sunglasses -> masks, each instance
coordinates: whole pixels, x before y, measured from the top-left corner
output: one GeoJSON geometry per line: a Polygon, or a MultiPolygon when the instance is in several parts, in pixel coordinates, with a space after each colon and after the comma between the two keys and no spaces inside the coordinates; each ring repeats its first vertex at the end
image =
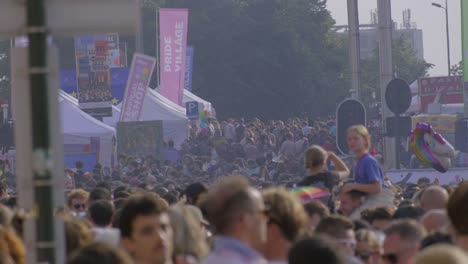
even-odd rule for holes
{"type": "Polygon", "coordinates": [[[352,239],[337,239],[336,241],[340,244],[347,246],[353,249],[353,251],[356,247],[356,243],[357,244],[356,240],[352,239]]]}
{"type": "Polygon", "coordinates": [[[394,264],[398,263],[398,255],[394,253],[390,253],[386,254],[383,254],[382,256],[382,260],[386,261],[386,262],[394,264]]]}
{"type": "Polygon", "coordinates": [[[78,209],[77,210],[81,208],[84,209],[86,208],[86,205],[84,204],[77,204],[73,205],[74,209],[78,209]]]}
{"type": "Polygon", "coordinates": [[[361,260],[366,261],[373,255],[373,252],[368,251],[358,252],[356,251],[355,253],[356,257],[360,258],[361,260]]]}

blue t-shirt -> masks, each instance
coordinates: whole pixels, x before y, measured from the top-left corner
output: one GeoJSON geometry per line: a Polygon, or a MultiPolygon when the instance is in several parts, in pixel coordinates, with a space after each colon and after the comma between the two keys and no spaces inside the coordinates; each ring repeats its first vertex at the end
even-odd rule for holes
{"type": "Polygon", "coordinates": [[[384,181],[383,172],[376,159],[368,154],[364,154],[358,161],[354,169],[354,174],[356,183],[361,184],[371,184],[375,182],[379,182],[382,186],[386,188],[388,187],[384,181]]]}

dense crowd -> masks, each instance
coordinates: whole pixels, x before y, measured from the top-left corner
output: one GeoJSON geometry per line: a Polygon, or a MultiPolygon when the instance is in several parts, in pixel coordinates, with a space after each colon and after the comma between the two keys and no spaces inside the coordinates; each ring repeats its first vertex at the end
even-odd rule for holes
{"type": "MultiPolygon", "coordinates": [[[[78,161],[75,169],[66,169],[67,197],[66,208],[58,210],[56,215],[65,222],[67,262],[71,264],[94,263],[124,263],[187,264],[244,263],[301,264],[312,263],[343,264],[347,263],[384,264],[468,263],[468,217],[466,207],[468,200],[468,185],[464,181],[458,186],[442,186],[425,178],[419,179],[418,184],[392,183],[385,178],[381,158],[373,152],[371,135],[365,126],[353,126],[348,130],[347,143],[354,156],[351,161],[343,161],[335,152],[333,137],[336,129],[333,119],[313,122],[309,127],[308,121],[298,120],[263,123],[258,120],[247,122],[231,120],[221,124],[212,119],[201,129],[196,130],[180,150],[175,150],[173,142],[168,142],[164,158],[119,156],[117,163],[112,169],[102,168],[98,163],[91,172],[83,171],[83,163],[78,161]],[[313,196],[319,190],[321,196],[313,196]]],[[[7,183],[3,182],[0,189],[0,263],[24,263],[23,222],[30,215],[16,207],[16,198],[9,195],[7,183]]]]}

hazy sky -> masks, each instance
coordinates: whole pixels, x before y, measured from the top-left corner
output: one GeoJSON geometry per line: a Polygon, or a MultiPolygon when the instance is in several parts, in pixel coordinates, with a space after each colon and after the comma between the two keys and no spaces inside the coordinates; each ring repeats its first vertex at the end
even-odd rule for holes
{"type": "MultiPolygon", "coordinates": [[[[423,30],[424,52],[424,56],[426,61],[435,65],[433,69],[430,71],[430,75],[434,76],[447,74],[447,61],[446,38],[445,15],[445,10],[432,6],[431,3],[437,3],[445,5],[445,1],[441,0],[391,0],[392,6],[392,19],[400,25],[403,22],[403,9],[411,9],[412,22],[416,23],[418,28],[423,30]]],[[[448,0],[451,61],[452,65],[458,63],[461,59],[461,19],[460,0],[448,0]]],[[[347,0],[328,0],[328,8],[339,26],[347,24],[347,0]]],[[[377,8],[377,0],[359,0],[359,17],[361,25],[370,23],[370,11],[377,8]]]]}

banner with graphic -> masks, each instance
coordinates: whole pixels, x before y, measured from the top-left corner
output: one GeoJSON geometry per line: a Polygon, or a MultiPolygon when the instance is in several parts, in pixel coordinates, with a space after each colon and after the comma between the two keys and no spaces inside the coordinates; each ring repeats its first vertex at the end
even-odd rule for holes
{"type": "Polygon", "coordinates": [[[135,54],[132,63],[128,80],[123,100],[123,104],[121,112],[120,121],[122,122],[139,121],[139,120],[143,106],[145,95],[146,97],[146,91],[150,81],[156,63],[156,59],[152,57],[136,53],[135,54]]]}
{"type": "Polygon", "coordinates": [[[117,125],[117,150],[118,154],[123,154],[129,156],[141,156],[152,155],[158,158],[162,157],[163,149],[164,151],[163,134],[163,125],[162,121],[142,121],[138,122],[119,122],[117,125]]]}
{"type": "Polygon", "coordinates": [[[187,42],[188,16],[188,9],[160,9],[159,16],[159,23],[160,27],[159,31],[160,49],[160,93],[173,102],[182,106],[183,92],[185,85],[186,50],[187,42]]]}
{"type": "Polygon", "coordinates": [[[462,32],[462,63],[463,75],[464,87],[463,91],[464,113],[464,117],[468,119],[468,2],[465,0],[461,0],[461,18],[462,26],[461,24],[462,32]]]}
{"type": "Polygon", "coordinates": [[[192,91],[192,82],[193,72],[194,52],[194,47],[192,46],[187,46],[186,55],[186,66],[184,84],[185,84],[184,87],[185,90],[192,91]]]}
{"type": "Polygon", "coordinates": [[[110,71],[108,53],[108,44],[107,35],[94,35],[75,38],[76,71],[78,92],[79,107],[84,111],[97,118],[112,116],[112,97],[111,90],[110,71]]]}
{"type": "Polygon", "coordinates": [[[109,67],[112,68],[119,68],[121,67],[120,56],[120,52],[119,37],[118,33],[110,33],[108,34],[107,35],[108,49],[109,67]]]}

